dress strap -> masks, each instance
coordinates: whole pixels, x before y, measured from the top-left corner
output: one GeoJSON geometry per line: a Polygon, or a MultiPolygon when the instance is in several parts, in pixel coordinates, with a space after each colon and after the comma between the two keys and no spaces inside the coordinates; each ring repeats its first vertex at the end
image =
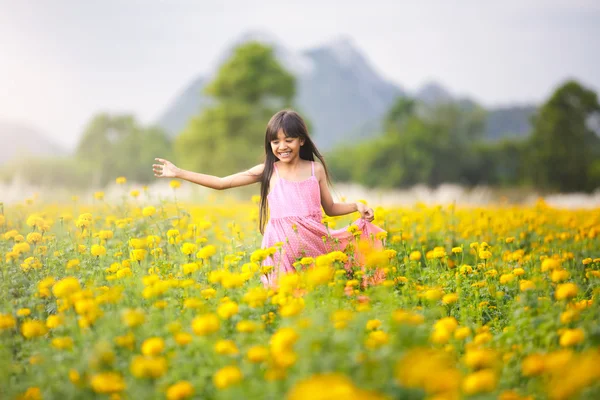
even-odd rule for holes
{"type": "Polygon", "coordinates": [[[277,165],[278,164],[274,163],[273,166],[276,173],[278,179],[279,179],[279,175],[277,165]]]}
{"type": "Polygon", "coordinates": [[[312,176],[314,176],[314,161],[311,161],[312,176]]]}

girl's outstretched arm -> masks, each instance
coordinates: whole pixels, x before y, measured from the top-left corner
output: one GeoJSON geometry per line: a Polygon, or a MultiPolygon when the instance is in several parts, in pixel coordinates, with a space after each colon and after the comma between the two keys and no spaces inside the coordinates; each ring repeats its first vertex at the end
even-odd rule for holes
{"type": "Polygon", "coordinates": [[[325,173],[323,166],[319,163],[315,163],[315,174],[319,182],[321,197],[321,204],[325,213],[329,216],[337,216],[349,214],[355,212],[359,212],[362,218],[363,218],[370,222],[374,220],[374,211],[366,206],[365,204],[359,202],[355,203],[336,203],[334,202],[329,189],[325,173]]]}
{"type": "Polygon", "coordinates": [[[161,164],[153,164],[154,175],[159,178],[166,177],[182,179],[212,189],[221,190],[248,185],[259,182],[264,169],[264,164],[260,164],[248,170],[224,177],[220,177],[188,171],[177,167],[169,161],[164,159],[155,158],[161,164]]]}

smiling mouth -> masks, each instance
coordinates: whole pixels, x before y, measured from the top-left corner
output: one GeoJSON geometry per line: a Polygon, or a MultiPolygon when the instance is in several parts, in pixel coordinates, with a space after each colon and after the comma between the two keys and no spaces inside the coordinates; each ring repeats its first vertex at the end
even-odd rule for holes
{"type": "Polygon", "coordinates": [[[281,152],[277,154],[281,157],[287,157],[292,153],[288,151],[289,152],[281,152]]]}

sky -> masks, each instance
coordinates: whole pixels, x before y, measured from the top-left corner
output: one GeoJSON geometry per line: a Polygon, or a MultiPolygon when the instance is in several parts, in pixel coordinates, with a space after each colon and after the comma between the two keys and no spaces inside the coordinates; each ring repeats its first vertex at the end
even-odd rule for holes
{"type": "Polygon", "coordinates": [[[508,0],[502,1],[448,0],[372,0],[366,1],[294,0],[101,0],[0,0],[0,121],[18,122],[35,127],[66,149],[73,149],[91,117],[100,112],[131,112],[145,124],[154,123],[166,108],[191,80],[214,69],[215,63],[227,47],[247,31],[262,31],[273,35],[287,48],[300,51],[348,36],[382,77],[411,91],[430,81],[436,81],[456,95],[469,96],[486,106],[543,102],[561,82],[572,77],[600,92],[600,2],[593,0],[508,0]]]}

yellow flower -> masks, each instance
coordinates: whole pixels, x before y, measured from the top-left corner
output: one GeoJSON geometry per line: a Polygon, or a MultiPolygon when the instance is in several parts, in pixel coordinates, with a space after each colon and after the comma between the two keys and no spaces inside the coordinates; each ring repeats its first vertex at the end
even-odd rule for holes
{"type": "Polygon", "coordinates": [[[551,274],[551,278],[552,282],[560,282],[564,281],[568,279],[570,275],[568,271],[563,269],[558,269],[553,270],[551,274]]]}
{"type": "Polygon", "coordinates": [[[539,354],[532,354],[523,359],[521,366],[522,376],[534,376],[539,375],[544,372],[545,366],[545,359],[543,355],[539,354]]]}
{"type": "Polygon", "coordinates": [[[21,326],[21,333],[25,338],[29,339],[42,336],[47,333],[47,327],[43,322],[36,320],[25,321],[21,326]]]}
{"type": "Polygon", "coordinates": [[[43,399],[40,388],[38,387],[31,387],[26,390],[24,394],[18,397],[17,399],[22,400],[41,400],[43,399]]]}
{"type": "Polygon", "coordinates": [[[368,330],[374,330],[378,329],[381,325],[382,324],[380,320],[376,319],[372,320],[367,321],[366,328],[368,330]]]}
{"type": "Polygon", "coordinates": [[[253,363],[259,363],[265,361],[268,357],[269,351],[266,347],[257,345],[258,346],[254,346],[249,349],[246,356],[249,361],[253,363]]]}
{"type": "Polygon", "coordinates": [[[215,373],[213,377],[213,381],[215,385],[218,389],[224,389],[231,386],[238,384],[243,378],[241,370],[236,366],[227,366],[220,369],[215,373]]]}
{"type": "Polygon", "coordinates": [[[442,297],[442,303],[447,305],[452,304],[458,301],[459,297],[457,293],[449,293],[451,294],[447,294],[442,297]]]}
{"type": "Polygon", "coordinates": [[[29,316],[31,314],[31,310],[28,308],[23,308],[18,310],[17,311],[17,316],[29,316]]]}
{"type": "Polygon", "coordinates": [[[181,249],[182,253],[189,256],[197,251],[197,245],[193,243],[189,243],[185,242],[181,247],[181,249]]]}
{"type": "Polygon", "coordinates": [[[121,319],[125,325],[132,328],[140,325],[145,322],[145,314],[143,310],[139,309],[126,309],[122,311],[121,319]]]}
{"type": "Polygon", "coordinates": [[[232,301],[228,301],[220,305],[217,309],[217,314],[223,319],[228,319],[232,317],[234,315],[238,313],[238,308],[239,310],[237,303],[236,303],[232,301]]]}
{"type": "Polygon", "coordinates": [[[144,207],[142,211],[143,216],[148,217],[149,217],[153,216],[156,212],[156,208],[153,206],[146,206],[148,207],[144,207]]]}
{"type": "Polygon", "coordinates": [[[8,314],[0,314],[0,331],[5,330],[11,329],[15,327],[16,327],[16,320],[12,315],[8,314]]]}
{"type": "Polygon", "coordinates": [[[57,337],[53,339],[51,343],[53,347],[60,350],[71,349],[73,346],[73,339],[70,337],[57,337]]]}
{"type": "Polygon", "coordinates": [[[580,328],[575,329],[566,329],[560,336],[559,344],[563,347],[568,347],[579,344],[583,342],[585,338],[585,332],[580,328]]]}
{"type": "Polygon", "coordinates": [[[223,355],[235,355],[239,353],[239,351],[237,348],[236,343],[231,340],[223,340],[223,339],[216,342],[214,348],[216,353],[223,355]]]}
{"type": "MultiPolygon", "coordinates": [[[[190,382],[186,381],[180,381],[168,387],[166,394],[168,400],[181,400],[190,397],[194,394],[194,387],[190,382]]],[[[176,180],[171,182],[177,182],[176,180]]]]}
{"type": "Polygon", "coordinates": [[[219,318],[214,314],[205,314],[195,318],[192,322],[192,329],[196,335],[204,336],[218,331],[220,326],[219,318]]]}
{"type": "Polygon", "coordinates": [[[556,300],[560,300],[569,299],[576,296],[578,292],[578,287],[576,284],[572,283],[566,283],[564,284],[559,284],[556,289],[555,294],[555,296],[556,300]]]}
{"type": "Polygon", "coordinates": [[[372,349],[378,348],[388,343],[389,341],[389,336],[386,332],[379,330],[374,331],[370,332],[365,342],[365,347],[372,349]]]}
{"type": "Polygon", "coordinates": [[[135,356],[132,360],[130,366],[130,370],[133,375],[138,378],[158,378],[164,375],[168,368],[167,361],[164,357],[142,356],[135,356]]]}
{"type": "Polygon", "coordinates": [[[120,185],[122,185],[126,183],[127,181],[125,177],[121,176],[122,177],[117,177],[116,179],[116,183],[120,185]]]}
{"type": "Polygon", "coordinates": [[[301,400],[310,399],[317,400],[340,399],[347,399],[384,400],[386,397],[377,393],[363,390],[355,386],[350,379],[343,375],[338,373],[327,373],[325,374],[315,375],[297,382],[289,391],[286,396],[286,400],[301,400]]]}
{"type": "Polygon", "coordinates": [[[208,245],[203,247],[197,252],[196,256],[201,259],[207,259],[211,257],[216,254],[216,247],[213,245],[208,245]]]}
{"type": "Polygon", "coordinates": [[[193,339],[192,335],[186,332],[180,332],[175,334],[175,338],[176,343],[183,346],[189,344],[193,339]]]}
{"type": "Polygon", "coordinates": [[[454,333],[454,335],[455,339],[460,340],[462,340],[466,338],[471,335],[471,329],[468,327],[458,327],[454,333]]]}
{"type": "Polygon", "coordinates": [[[159,354],[163,352],[165,347],[165,344],[163,339],[159,337],[153,337],[145,340],[142,345],[141,350],[143,355],[150,356],[154,356],[159,354]]]}
{"type": "Polygon", "coordinates": [[[106,255],[106,249],[104,246],[95,244],[93,246],[92,244],[90,251],[92,255],[97,257],[106,255]]]}
{"type": "Polygon", "coordinates": [[[462,387],[464,393],[468,395],[472,395],[480,393],[484,393],[493,391],[496,387],[497,383],[497,379],[496,375],[493,370],[488,369],[484,369],[479,371],[472,373],[466,376],[463,382],[462,387]]]}
{"type": "Polygon", "coordinates": [[[496,353],[492,350],[488,349],[470,348],[465,352],[464,361],[467,366],[473,369],[478,369],[492,367],[497,357],[496,353]]]}
{"type": "Polygon", "coordinates": [[[536,286],[535,283],[529,280],[522,280],[519,282],[520,290],[520,291],[524,292],[528,290],[535,290],[536,286]]]}
{"type": "Polygon", "coordinates": [[[463,250],[462,247],[453,247],[452,249],[452,253],[459,254],[457,253],[462,253],[463,250]]]}

